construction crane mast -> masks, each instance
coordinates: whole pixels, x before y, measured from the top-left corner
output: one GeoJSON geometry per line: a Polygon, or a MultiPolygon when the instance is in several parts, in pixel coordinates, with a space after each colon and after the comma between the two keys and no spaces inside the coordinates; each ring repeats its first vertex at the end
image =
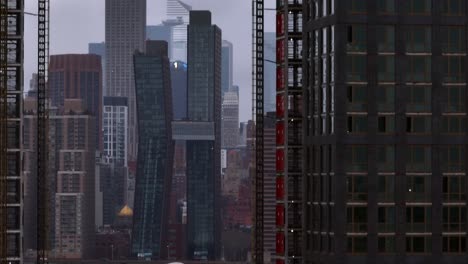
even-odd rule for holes
{"type": "Polygon", "coordinates": [[[37,228],[37,264],[41,264],[48,263],[47,252],[47,229],[48,219],[47,215],[48,191],[47,179],[48,155],[48,138],[47,140],[48,120],[47,80],[48,72],[49,46],[49,0],[38,0],[38,76],[37,109],[37,228]]]}
{"type": "Polygon", "coordinates": [[[254,263],[259,264],[264,264],[264,237],[263,233],[264,229],[264,0],[253,0],[252,4],[253,38],[253,57],[252,65],[253,105],[255,125],[255,174],[254,185],[255,189],[254,202],[255,211],[254,222],[254,263]]]}

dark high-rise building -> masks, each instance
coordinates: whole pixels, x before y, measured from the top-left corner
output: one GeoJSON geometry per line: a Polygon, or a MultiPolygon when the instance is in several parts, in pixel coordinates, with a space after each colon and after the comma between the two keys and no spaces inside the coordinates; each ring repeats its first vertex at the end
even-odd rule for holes
{"type": "Polygon", "coordinates": [[[105,85],[106,75],[105,77],[106,69],[106,47],[104,42],[100,42],[102,43],[89,43],[88,46],[88,54],[92,54],[99,55],[101,58],[102,79],[102,84],[103,82],[102,88],[103,86],[102,90],[104,91],[106,90],[105,85]]]}
{"type": "Polygon", "coordinates": [[[105,30],[106,58],[106,78],[104,96],[123,97],[128,98],[129,115],[128,134],[128,149],[129,161],[136,161],[137,147],[137,114],[135,94],[135,87],[133,65],[133,55],[136,50],[143,51],[146,35],[145,31],[146,27],[146,0],[105,0],[105,30]]]}
{"type": "Polygon", "coordinates": [[[180,61],[176,61],[171,63],[171,78],[173,109],[173,120],[181,120],[187,118],[187,63],[180,61]]]}
{"type": "Polygon", "coordinates": [[[222,113],[222,148],[236,148],[239,143],[239,102],[238,93],[234,92],[223,92],[222,113]]]}
{"type": "Polygon", "coordinates": [[[187,218],[187,250],[189,259],[218,259],[220,250],[220,211],[219,207],[220,185],[221,129],[221,30],[215,25],[211,25],[211,13],[207,11],[191,11],[188,31],[188,120],[197,126],[196,131],[202,131],[204,136],[187,140],[187,218]]]}
{"type": "Polygon", "coordinates": [[[466,117],[468,100],[466,91],[467,71],[467,1],[439,0],[369,1],[304,1],[304,38],[303,42],[304,90],[304,134],[305,142],[304,153],[303,240],[302,244],[304,263],[467,263],[467,142],[466,117]]]}
{"type": "Polygon", "coordinates": [[[96,147],[102,150],[102,80],[101,57],[93,54],[68,54],[66,55],[54,55],[50,56],[49,76],[48,82],[51,101],[51,105],[59,108],[63,110],[65,99],[81,99],[85,109],[91,115],[95,115],[96,129],[95,133],[96,147]]]}
{"type": "Polygon", "coordinates": [[[222,64],[221,68],[222,68],[221,80],[222,92],[224,93],[230,91],[233,84],[233,44],[227,40],[223,40],[222,43],[222,64]]]}
{"type": "Polygon", "coordinates": [[[171,124],[172,118],[172,105],[169,60],[167,54],[167,42],[161,41],[146,41],[146,53],[137,52],[134,56],[135,81],[138,115],[139,146],[137,163],[132,240],[132,254],[137,257],[167,258],[166,232],[167,224],[169,200],[173,162],[173,148],[171,124]]]}

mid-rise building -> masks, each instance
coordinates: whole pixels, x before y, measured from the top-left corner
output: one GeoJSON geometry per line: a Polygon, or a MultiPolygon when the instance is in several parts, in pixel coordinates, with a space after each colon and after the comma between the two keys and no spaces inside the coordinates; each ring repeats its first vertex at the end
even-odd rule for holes
{"type": "Polygon", "coordinates": [[[207,11],[190,11],[190,23],[188,27],[188,113],[189,126],[194,126],[198,129],[184,129],[202,132],[202,135],[187,140],[187,254],[189,259],[213,260],[219,258],[220,248],[221,221],[220,212],[220,176],[221,170],[220,166],[221,150],[221,30],[211,23],[211,13],[207,11]]]}
{"type": "Polygon", "coordinates": [[[65,55],[54,55],[50,56],[48,86],[51,103],[53,107],[63,108],[66,99],[81,99],[85,110],[91,115],[95,116],[96,128],[95,137],[97,149],[102,150],[102,76],[101,57],[93,54],[67,54],[65,55]]]}
{"type": "Polygon", "coordinates": [[[55,167],[50,168],[50,175],[55,175],[55,190],[53,190],[54,200],[50,206],[55,208],[54,223],[51,227],[55,230],[54,245],[52,256],[56,258],[75,259],[89,258],[93,255],[94,241],[94,201],[95,191],[94,187],[95,161],[95,118],[86,112],[81,99],[65,99],[62,111],[51,114],[49,120],[50,143],[49,152],[53,151],[54,159],[48,159],[55,162],[55,167]]]}
{"type": "Polygon", "coordinates": [[[133,65],[133,55],[136,50],[143,51],[146,35],[145,31],[146,27],[146,0],[105,0],[105,30],[106,58],[106,78],[104,96],[121,97],[128,98],[129,117],[128,132],[128,158],[132,161],[136,160],[138,143],[137,134],[137,115],[135,93],[135,87],[133,65]]]}
{"type": "Polygon", "coordinates": [[[227,40],[223,40],[222,43],[222,72],[221,76],[222,90],[223,94],[230,91],[233,85],[233,44],[227,40]]]}
{"type": "Polygon", "coordinates": [[[176,61],[187,61],[187,27],[189,23],[189,13],[192,9],[192,7],[180,0],[167,0],[167,10],[166,14],[169,21],[177,21],[177,22],[172,29],[172,49],[171,60],[176,61]]]}
{"type": "Polygon", "coordinates": [[[167,225],[173,164],[173,148],[171,122],[172,118],[172,96],[167,42],[161,41],[146,41],[146,49],[144,53],[137,52],[134,56],[135,79],[137,99],[139,138],[139,147],[137,163],[132,240],[132,253],[135,257],[160,259],[167,257],[167,225]]]}
{"type": "Polygon", "coordinates": [[[303,41],[304,143],[303,204],[303,263],[466,263],[467,161],[466,119],[467,109],[466,84],[468,79],[466,59],[467,47],[466,33],[468,29],[466,1],[431,1],[427,0],[387,1],[304,1],[303,23],[304,27],[303,41]]]}
{"type": "Polygon", "coordinates": [[[222,111],[222,148],[236,148],[239,143],[239,100],[237,92],[226,92],[223,94],[222,111]]]}

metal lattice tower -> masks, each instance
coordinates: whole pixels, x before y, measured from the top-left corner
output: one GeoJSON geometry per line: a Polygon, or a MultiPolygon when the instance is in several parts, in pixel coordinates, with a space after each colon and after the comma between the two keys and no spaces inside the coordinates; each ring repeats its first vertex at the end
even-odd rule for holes
{"type": "Polygon", "coordinates": [[[260,264],[264,263],[264,258],[263,254],[264,246],[264,238],[263,234],[264,228],[264,157],[264,0],[253,0],[252,10],[253,20],[253,72],[253,95],[254,100],[253,104],[255,125],[255,134],[256,138],[255,143],[255,197],[255,212],[254,221],[255,225],[254,230],[254,262],[260,264]]]}
{"type": "Polygon", "coordinates": [[[37,263],[48,263],[47,252],[47,201],[47,186],[48,144],[47,135],[48,121],[47,98],[47,80],[48,70],[49,48],[49,0],[38,0],[38,71],[37,116],[37,181],[37,224],[38,228],[37,233],[37,263]]]}

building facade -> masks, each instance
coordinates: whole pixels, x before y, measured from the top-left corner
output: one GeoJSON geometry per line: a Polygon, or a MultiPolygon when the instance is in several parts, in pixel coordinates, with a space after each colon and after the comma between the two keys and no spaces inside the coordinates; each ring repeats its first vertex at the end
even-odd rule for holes
{"type": "Polygon", "coordinates": [[[230,91],[232,86],[233,86],[233,44],[227,40],[223,40],[222,43],[222,74],[221,78],[222,86],[222,90],[223,94],[230,91]]]}
{"type": "Polygon", "coordinates": [[[132,244],[132,255],[144,258],[148,257],[156,259],[167,258],[167,223],[173,163],[173,148],[171,124],[172,118],[172,97],[167,42],[161,41],[146,41],[146,53],[135,53],[134,58],[135,79],[137,99],[139,138],[140,147],[138,153],[134,207],[134,216],[132,244]]]}
{"type": "Polygon", "coordinates": [[[187,118],[187,63],[180,61],[171,62],[171,82],[172,90],[173,98],[172,96],[173,106],[173,120],[182,120],[187,118]]]}
{"type": "Polygon", "coordinates": [[[49,151],[54,151],[54,158],[48,161],[55,161],[56,168],[52,167],[50,173],[55,175],[55,187],[53,207],[55,208],[54,223],[51,227],[55,230],[55,241],[52,256],[56,258],[76,259],[89,258],[93,255],[94,239],[94,197],[95,191],[94,187],[95,161],[95,118],[84,111],[83,102],[78,99],[65,99],[63,111],[56,113],[52,113],[49,120],[50,142],[53,147],[49,147],[49,151]]]}
{"type": "Polygon", "coordinates": [[[128,124],[128,99],[124,97],[104,97],[103,101],[104,105],[103,110],[103,127],[104,143],[103,154],[110,163],[115,163],[123,166],[127,166],[127,156],[128,124]]]}
{"type": "Polygon", "coordinates": [[[187,226],[187,254],[189,259],[213,260],[219,258],[220,246],[220,206],[219,201],[220,189],[221,125],[221,30],[211,23],[211,13],[207,11],[191,11],[190,16],[190,23],[188,30],[188,120],[198,126],[204,133],[200,140],[187,140],[187,215],[188,219],[187,226]]]}
{"type": "Polygon", "coordinates": [[[102,76],[101,57],[93,54],[67,54],[65,55],[50,55],[49,76],[48,81],[49,93],[51,101],[51,105],[55,107],[63,108],[66,99],[81,99],[85,109],[91,115],[95,116],[96,127],[95,136],[97,149],[102,150],[102,76]]]}
{"type": "Polygon", "coordinates": [[[276,110],[276,32],[265,32],[264,37],[264,90],[264,113],[273,112],[276,110]]]}
{"type": "Polygon", "coordinates": [[[226,92],[223,94],[222,111],[222,148],[236,148],[239,144],[239,100],[237,92],[226,92]]]}
{"type": "Polygon", "coordinates": [[[187,61],[187,27],[189,23],[189,13],[193,8],[180,0],[167,0],[167,12],[166,12],[168,20],[176,20],[180,21],[172,27],[172,49],[171,60],[177,61],[178,60],[183,61],[187,61]]]}
{"type": "Polygon", "coordinates": [[[276,116],[275,112],[268,112],[265,117],[264,122],[264,203],[264,217],[263,215],[264,223],[263,222],[264,229],[264,259],[265,263],[274,263],[275,247],[276,211],[276,136],[276,116]]]}
{"type": "Polygon", "coordinates": [[[467,101],[466,91],[467,71],[467,8],[466,1],[347,1],[346,5],[338,1],[304,1],[304,99],[304,116],[310,117],[304,126],[305,156],[308,162],[304,163],[304,199],[303,253],[305,263],[466,263],[467,161],[466,121],[467,101]]]}
{"type": "Polygon", "coordinates": [[[105,33],[106,55],[106,78],[104,96],[123,97],[128,98],[129,115],[128,134],[128,156],[131,161],[136,160],[137,148],[137,115],[135,93],[135,87],[133,65],[133,55],[136,50],[144,51],[145,32],[146,26],[146,0],[105,0],[105,33]]]}

